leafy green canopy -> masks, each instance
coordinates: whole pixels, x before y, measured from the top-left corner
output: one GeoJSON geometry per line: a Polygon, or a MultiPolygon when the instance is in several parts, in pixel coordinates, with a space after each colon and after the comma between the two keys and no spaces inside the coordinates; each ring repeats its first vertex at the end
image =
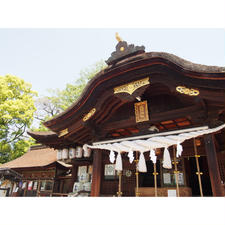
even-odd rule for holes
{"type": "Polygon", "coordinates": [[[24,133],[28,127],[32,124],[33,118],[34,113],[36,109],[34,103],[33,97],[37,95],[37,93],[31,90],[31,84],[27,83],[23,80],[15,76],[11,75],[4,76],[0,76],[0,163],[3,163],[13,159],[23,154],[26,146],[29,147],[28,141],[24,139],[24,133]]]}

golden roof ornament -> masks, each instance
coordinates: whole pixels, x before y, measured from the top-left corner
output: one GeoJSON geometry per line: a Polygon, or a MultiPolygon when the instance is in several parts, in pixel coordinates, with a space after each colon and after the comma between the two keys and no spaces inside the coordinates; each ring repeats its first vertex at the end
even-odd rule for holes
{"type": "Polygon", "coordinates": [[[117,31],[115,35],[115,36],[118,42],[122,42],[122,40],[117,31]]]}
{"type": "Polygon", "coordinates": [[[106,62],[109,65],[115,64],[119,61],[132,56],[140,54],[145,52],[145,47],[143,46],[136,46],[132,45],[134,44],[128,45],[126,41],[123,41],[121,37],[119,36],[118,32],[116,32],[115,37],[118,42],[116,46],[116,51],[112,52],[111,55],[106,62]]]}

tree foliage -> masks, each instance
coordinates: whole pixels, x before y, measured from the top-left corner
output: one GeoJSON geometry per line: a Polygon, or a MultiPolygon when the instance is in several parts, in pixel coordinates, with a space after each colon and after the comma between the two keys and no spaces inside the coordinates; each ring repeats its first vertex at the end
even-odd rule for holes
{"type": "MultiPolygon", "coordinates": [[[[100,61],[96,63],[96,64],[81,71],[80,74],[79,78],[75,80],[72,84],[67,84],[65,89],[61,90],[59,89],[53,90],[49,90],[51,96],[46,97],[38,99],[36,102],[37,111],[35,115],[35,118],[42,122],[47,120],[53,117],[67,108],[77,100],[81,94],[88,82],[90,80],[98,73],[106,67],[106,65],[104,61],[100,61]]],[[[43,131],[47,129],[40,122],[40,125],[38,129],[32,129],[34,130],[38,130],[43,131]]]]}
{"type": "Polygon", "coordinates": [[[33,97],[37,95],[37,93],[31,90],[31,85],[23,80],[15,76],[11,75],[7,75],[5,76],[0,76],[0,139],[0,163],[8,161],[23,154],[24,149],[25,150],[28,143],[24,138],[24,134],[27,128],[32,124],[33,118],[34,113],[36,109],[34,103],[33,97]]]}

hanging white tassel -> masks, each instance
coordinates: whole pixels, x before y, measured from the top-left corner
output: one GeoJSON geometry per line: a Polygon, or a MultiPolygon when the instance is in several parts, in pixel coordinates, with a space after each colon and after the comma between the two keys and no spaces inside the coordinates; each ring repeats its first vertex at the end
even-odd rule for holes
{"type": "Polygon", "coordinates": [[[129,162],[132,163],[134,159],[133,151],[129,151],[128,155],[129,159],[129,162]]]}
{"type": "Polygon", "coordinates": [[[167,169],[171,169],[172,167],[172,165],[170,155],[168,150],[165,146],[164,150],[163,159],[163,167],[167,169]]]}
{"type": "Polygon", "coordinates": [[[182,145],[179,143],[177,143],[177,149],[176,156],[177,158],[181,156],[183,149],[182,145]]]}
{"type": "Polygon", "coordinates": [[[155,164],[157,160],[157,156],[153,156],[151,159],[154,164],[155,164]]]}
{"type": "Polygon", "coordinates": [[[122,171],[122,160],[120,152],[118,152],[118,153],[115,166],[115,170],[122,171]]]}
{"type": "Polygon", "coordinates": [[[115,155],[114,151],[111,150],[110,152],[109,159],[111,163],[114,163],[115,159],[115,155]]]}
{"type": "Polygon", "coordinates": [[[155,154],[155,150],[150,150],[150,158],[153,163],[156,163],[157,157],[155,154]]]}
{"type": "Polygon", "coordinates": [[[138,167],[139,172],[147,172],[147,169],[145,160],[143,152],[142,151],[139,158],[138,167]]]}

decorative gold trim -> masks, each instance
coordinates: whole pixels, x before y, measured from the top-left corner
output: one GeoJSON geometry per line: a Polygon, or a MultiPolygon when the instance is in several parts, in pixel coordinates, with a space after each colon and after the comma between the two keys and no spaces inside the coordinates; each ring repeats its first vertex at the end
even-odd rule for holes
{"type": "Polygon", "coordinates": [[[191,96],[198,96],[200,92],[198,91],[200,90],[194,89],[190,89],[184,86],[177,86],[176,89],[176,91],[182,94],[185,94],[191,96]]]}
{"type": "Polygon", "coordinates": [[[58,137],[61,137],[67,134],[68,134],[68,128],[65,129],[60,131],[58,137]]]}
{"type": "Polygon", "coordinates": [[[147,77],[145,78],[140,80],[134,81],[130,83],[116,87],[114,89],[114,94],[123,93],[124,93],[124,92],[129,94],[132,95],[134,91],[135,91],[139,88],[148,84],[150,84],[149,77],[147,77]]]}
{"type": "Polygon", "coordinates": [[[141,102],[135,103],[135,109],[136,123],[140,122],[149,121],[148,107],[147,102],[148,101],[145,101],[141,102]]]}
{"type": "Polygon", "coordinates": [[[89,112],[89,113],[86,114],[83,118],[83,120],[84,122],[88,120],[95,114],[96,110],[96,108],[92,108],[89,112]]]}

